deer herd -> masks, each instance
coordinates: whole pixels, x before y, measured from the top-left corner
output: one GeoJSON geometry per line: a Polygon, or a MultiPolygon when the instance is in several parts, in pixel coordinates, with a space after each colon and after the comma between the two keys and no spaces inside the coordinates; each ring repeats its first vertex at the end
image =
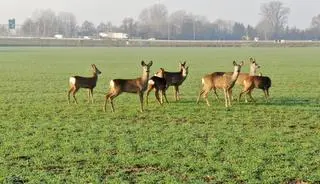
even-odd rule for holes
{"type": "MultiPolygon", "coordinates": [[[[153,63],[151,60],[148,64],[141,60],[142,75],[140,77],[133,79],[112,79],[109,84],[109,91],[105,96],[105,100],[103,108],[104,112],[106,111],[106,107],[108,102],[110,103],[112,112],[115,111],[113,99],[124,92],[138,94],[140,101],[140,111],[143,112],[144,96],[144,92],[147,91],[146,96],[146,104],[148,104],[149,93],[154,89],[156,99],[161,106],[163,103],[163,96],[167,103],[166,91],[169,86],[173,86],[175,99],[176,101],[180,100],[179,86],[184,82],[188,75],[189,66],[186,66],[186,62],[180,63],[180,71],[174,72],[169,72],[162,68],[153,76],[149,78],[150,69],[153,63]]],[[[238,101],[240,101],[243,94],[247,94],[254,103],[255,101],[251,94],[254,88],[262,89],[264,93],[267,102],[269,98],[269,89],[271,86],[271,79],[268,77],[261,74],[257,75],[257,71],[260,67],[253,58],[250,58],[250,73],[240,73],[241,69],[244,65],[244,62],[239,63],[233,62],[233,72],[216,72],[204,75],[201,80],[202,85],[196,102],[198,105],[201,95],[205,100],[207,105],[210,106],[208,99],[208,94],[212,89],[218,102],[219,98],[216,89],[222,89],[224,93],[225,103],[225,107],[230,107],[233,99],[232,90],[235,84],[243,86],[243,88],[238,97],[238,101]]],[[[70,88],[68,92],[68,103],[70,103],[70,96],[71,92],[76,105],[78,103],[75,95],[80,88],[88,88],[88,102],[93,103],[93,90],[97,84],[98,76],[101,72],[94,63],[91,66],[93,70],[93,76],[91,77],[73,76],[69,78],[69,82],[70,88]]],[[[245,102],[248,102],[246,96],[245,97],[245,102]]]]}

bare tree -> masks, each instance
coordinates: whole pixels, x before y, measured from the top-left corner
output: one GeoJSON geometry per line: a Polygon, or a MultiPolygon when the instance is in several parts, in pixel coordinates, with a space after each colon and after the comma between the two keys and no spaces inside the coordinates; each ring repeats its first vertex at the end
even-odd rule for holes
{"type": "Polygon", "coordinates": [[[80,35],[85,36],[94,36],[96,34],[96,30],[94,25],[93,23],[86,20],[86,21],[83,22],[80,29],[80,35]]]}
{"type": "Polygon", "coordinates": [[[142,31],[143,31],[147,32],[149,37],[156,37],[160,38],[163,37],[163,33],[166,33],[168,24],[167,23],[168,11],[166,6],[162,4],[158,3],[160,4],[155,4],[150,7],[143,10],[141,12],[139,16],[140,24],[142,31]]]}
{"type": "Polygon", "coordinates": [[[172,13],[169,17],[168,24],[169,22],[169,33],[172,38],[175,39],[176,39],[178,34],[179,36],[182,32],[182,28],[184,21],[184,20],[187,16],[187,12],[184,10],[179,10],[177,11],[172,13]]]}
{"type": "Polygon", "coordinates": [[[22,29],[23,34],[26,36],[36,36],[34,35],[35,33],[35,22],[31,20],[33,19],[29,18],[27,19],[26,19],[22,25],[21,29],[22,29]]]}
{"type": "Polygon", "coordinates": [[[57,17],[58,30],[57,32],[64,35],[66,37],[73,37],[75,34],[76,30],[76,26],[77,22],[76,21],[76,16],[75,18],[74,14],[67,12],[60,12],[57,17]]]}
{"type": "Polygon", "coordinates": [[[312,39],[316,39],[319,40],[320,38],[320,14],[317,14],[319,15],[313,17],[311,23],[310,27],[307,31],[311,36],[312,39]]]}
{"type": "Polygon", "coordinates": [[[7,36],[8,34],[8,30],[6,25],[0,25],[0,36],[7,36]]]}
{"type": "Polygon", "coordinates": [[[102,22],[97,26],[96,30],[97,28],[97,32],[108,32],[108,28],[107,24],[106,24],[102,22]]]}
{"type": "Polygon", "coordinates": [[[313,29],[315,29],[319,31],[320,33],[320,14],[318,14],[318,15],[313,17],[312,19],[310,28],[313,29]]]}
{"type": "Polygon", "coordinates": [[[282,31],[283,31],[287,24],[288,16],[290,12],[290,10],[289,8],[284,6],[282,2],[278,1],[270,1],[272,2],[265,3],[261,5],[261,10],[262,22],[268,26],[271,31],[274,38],[278,38],[278,37],[282,31]]]}
{"type": "Polygon", "coordinates": [[[133,18],[127,17],[128,18],[124,18],[122,22],[122,25],[119,27],[121,28],[123,32],[127,33],[130,37],[135,36],[136,36],[137,32],[137,24],[138,26],[137,22],[135,22],[133,18]]]}

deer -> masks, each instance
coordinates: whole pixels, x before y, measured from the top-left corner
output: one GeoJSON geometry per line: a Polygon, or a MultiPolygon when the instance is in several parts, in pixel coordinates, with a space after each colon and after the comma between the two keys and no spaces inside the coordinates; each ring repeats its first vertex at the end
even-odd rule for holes
{"type": "MultiPolygon", "coordinates": [[[[257,64],[256,60],[251,57],[249,60],[250,60],[250,68],[249,73],[240,73],[237,79],[235,84],[237,85],[244,86],[244,79],[248,77],[249,76],[255,76],[257,71],[260,67],[261,66],[257,64]]],[[[214,92],[215,95],[217,100],[219,101],[219,99],[216,92],[214,92]]],[[[230,72],[227,72],[228,75],[232,75],[234,73],[230,72]]],[[[233,101],[233,96],[231,96],[231,97],[233,101]]],[[[232,91],[231,92],[232,94],[232,91]]]]}
{"type": "Polygon", "coordinates": [[[234,61],[233,60],[234,69],[233,73],[230,77],[226,72],[216,72],[209,74],[205,75],[202,79],[202,87],[199,93],[198,100],[197,98],[197,103],[198,105],[201,96],[203,95],[203,97],[206,101],[207,105],[210,106],[210,104],[208,100],[208,93],[213,89],[216,94],[216,92],[217,87],[219,89],[223,89],[224,93],[225,101],[225,107],[231,107],[231,91],[233,87],[235,84],[240,72],[241,68],[244,64],[243,60],[240,64],[238,64],[234,61]]]}
{"type": "Polygon", "coordinates": [[[167,83],[164,77],[165,70],[163,68],[159,68],[161,69],[155,74],[159,75],[157,77],[156,75],[150,78],[148,82],[148,87],[146,95],[146,102],[148,105],[148,97],[151,90],[155,89],[155,94],[156,98],[160,105],[164,104],[163,103],[163,95],[165,99],[168,104],[168,101],[166,95],[167,83]],[[161,99],[159,96],[159,90],[161,93],[161,99]]]}
{"type": "MultiPolygon", "coordinates": [[[[255,101],[252,96],[251,93],[252,92],[254,88],[262,89],[264,93],[265,97],[265,99],[268,103],[269,95],[269,89],[271,86],[271,80],[270,78],[266,76],[262,76],[262,72],[261,74],[260,72],[258,76],[248,76],[248,77],[244,79],[244,86],[242,91],[239,95],[238,101],[240,102],[241,98],[241,96],[245,93],[249,96],[252,101],[255,102],[255,101]]],[[[247,98],[245,98],[245,102],[248,103],[247,98]]]]}
{"type": "MultiPolygon", "coordinates": [[[[167,88],[170,86],[174,86],[174,90],[175,90],[174,94],[175,100],[176,101],[180,100],[180,96],[179,87],[184,81],[186,78],[188,74],[189,65],[187,68],[186,65],[186,61],[184,61],[184,63],[179,62],[180,66],[180,71],[178,72],[169,72],[165,71],[164,73],[164,77],[167,83],[167,88]]],[[[159,76],[159,74],[156,74],[156,76],[159,76]]]]}
{"type": "Polygon", "coordinates": [[[140,101],[140,111],[143,112],[143,95],[147,88],[149,76],[150,68],[154,62],[150,61],[147,65],[144,61],[141,61],[142,70],[142,76],[138,78],[134,79],[115,79],[111,80],[109,84],[110,88],[109,92],[106,94],[105,99],[104,108],[103,108],[105,113],[106,111],[106,105],[109,100],[110,103],[112,112],[115,112],[114,106],[113,99],[119,95],[124,92],[131,93],[135,93],[139,95],[140,101]]]}
{"type": "Polygon", "coordinates": [[[76,98],[75,95],[80,88],[87,88],[88,90],[88,101],[90,104],[90,98],[91,96],[91,101],[93,104],[93,90],[95,87],[97,83],[99,73],[100,75],[101,73],[101,71],[97,68],[95,64],[92,64],[91,66],[93,70],[93,76],[91,77],[73,76],[69,78],[69,84],[70,88],[68,92],[68,102],[70,105],[70,94],[72,91],[72,95],[74,100],[77,105],[78,103],[76,98]]]}

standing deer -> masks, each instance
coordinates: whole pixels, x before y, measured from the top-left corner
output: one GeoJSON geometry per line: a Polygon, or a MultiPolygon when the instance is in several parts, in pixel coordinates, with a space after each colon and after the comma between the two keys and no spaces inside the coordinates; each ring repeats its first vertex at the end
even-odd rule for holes
{"type": "Polygon", "coordinates": [[[114,108],[113,99],[119,95],[123,92],[132,93],[136,93],[139,95],[141,107],[141,112],[143,112],[143,95],[147,87],[149,77],[150,67],[151,67],[153,62],[151,61],[147,64],[143,61],[141,61],[141,65],[143,70],[142,75],[143,76],[135,79],[114,79],[110,81],[110,89],[109,93],[105,96],[104,111],[106,111],[106,105],[108,100],[109,100],[111,104],[112,112],[115,112],[114,108]]]}
{"type": "Polygon", "coordinates": [[[156,98],[160,105],[164,104],[163,103],[163,95],[165,99],[168,104],[167,96],[166,98],[166,92],[167,84],[165,78],[164,80],[164,76],[165,70],[162,68],[161,67],[159,72],[157,72],[157,75],[159,76],[155,76],[151,77],[149,81],[148,82],[148,87],[146,97],[146,102],[148,105],[148,97],[151,90],[155,89],[155,94],[156,98]],[[159,96],[159,90],[161,93],[161,99],[159,96]]]}
{"type": "MultiPolygon", "coordinates": [[[[235,84],[238,85],[244,86],[244,79],[248,77],[249,76],[255,76],[257,71],[260,67],[260,65],[258,65],[255,59],[251,58],[250,59],[250,68],[249,73],[240,73],[237,79],[235,84]]],[[[216,98],[219,102],[219,99],[216,92],[213,93],[216,95],[216,98]]],[[[233,73],[231,72],[227,72],[227,74],[231,76],[233,73]]],[[[233,100],[233,96],[231,95],[232,100],[233,100]]],[[[232,94],[232,89],[231,92],[232,94]]]]}
{"type": "MultiPolygon", "coordinates": [[[[174,86],[175,93],[174,94],[176,102],[178,100],[180,100],[180,96],[179,87],[184,81],[186,78],[188,74],[188,71],[189,67],[186,67],[186,61],[183,63],[180,62],[180,71],[178,72],[169,72],[165,71],[164,73],[164,77],[167,83],[167,87],[172,86],[174,86]]],[[[157,74],[156,74],[157,76],[159,75],[157,74]]]]}
{"type": "Polygon", "coordinates": [[[203,85],[198,97],[197,102],[198,104],[200,99],[201,95],[203,95],[203,97],[206,101],[207,105],[210,106],[210,104],[208,100],[208,93],[213,89],[215,93],[217,88],[224,89],[225,105],[227,107],[231,106],[231,90],[235,83],[239,75],[241,68],[242,65],[243,67],[243,60],[241,64],[237,64],[234,60],[233,62],[234,68],[233,74],[231,76],[227,74],[225,73],[227,72],[216,72],[209,74],[205,75],[202,79],[202,85],[203,85]]]}
{"type": "MultiPolygon", "coordinates": [[[[251,58],[250,59],[250,68],[249,73],[240,73],[236,81],[237,86],[238,85],[242,85],[243,87],[244,83],[244,80],[249,76],[255,76],[257,71],[260,67],[260,65],[258,65],[255,59],[251,58]]],[[[231,72],[227,72],[227,74],[232,75],[233,73],[231,72]]]]}
{"type": "Polygon", "coordinates": [[[98,75],[101,74],[101,70],[100,72],[94,63],[93,65],[92,63],[93,75],[94,76],[90,77],[73,76],[69,78],[69,82],[70,88],[68,92],[68,103],[70,103],[70,93],[72,92],[73,97],[76,104],[78,104],[78,103],[75,96],[76,92],[81,88],[87,88],[88,90],[88,102],[90,102],[90,95],[93,104],[93,90],[95,87],[98,79],[98,75]]]}
{"type": "MultiPolygon", "coordinates": [[[[266,101],[268,101],[269,95],[269,89],[271,86],[271,80],[270,78],[266,76],[262,76],[261,72],[259,75],[260,76],[248,76],[248,77],[244,79],[244,87],[242,91],[239,95],[239,97],[238,101],[242,100],[241,99],[241,96],[245,93],[249,96],[252,101],[255,101],[252,96],[251,93],[252,92],[254,88],[262,89],[264,93],[266,101]]],[[[248,102],[247,99],[248,98],[245,98],[245,102],[248,102]]]]}

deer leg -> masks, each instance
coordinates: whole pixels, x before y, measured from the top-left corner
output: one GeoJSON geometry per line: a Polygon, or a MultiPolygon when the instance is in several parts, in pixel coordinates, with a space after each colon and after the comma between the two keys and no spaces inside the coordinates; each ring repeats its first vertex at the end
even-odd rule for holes
{"type": "Polygon", "coordinates": [[[155,91],[155,96],[159,104],[162,105],[162,101],[160,99],[159,95],[159,91],[157,88],[155,91]]]}
{"type": "Polygon", "coordinates": [[[228,101],[227,103],[228,99],[228,94],[226,93],[228,93],[227,89],[224,89],[225,105],[225,107],[228,107],[228,101]]]}
{"type": "Polygon", "coordinates": [[[217,101],[220,102],[220,100],[216,91],[216,89],[213,89],[214,94],[217,101]]]}
{"type": "Polygon", "coordinates": [[[76,104],[78,104],[77,100],[75,96],[76,92],[80,89],[76,87],[75,86],[72,92],[72,94],[76,104]]]}
{"type": "Polygon", "coordinates": [[[227,96],[228,106],[231,107],[231,104],[232,92],[231,90],[227,90],[227,96]]]}
{"type": "Polygon", "coordinates": [[[197,103],[198,104],[201,96],[202,96],[205,91],[206,90],[201,89],[201,92],[200,90],[197,100],[196,104],[197,103]]]}
{"type": "Polygon", "coordinates": [[[209,93],[211,89],[206,89],[204,92],[203,98],[205,99],[207,106],[211,106],[210,105],[208,98],[208,93],[209,93]]]}
{"type": "Polygon", "coordinates": [[[268,100],[269,102],[269,97],[270,97],[269,93],[269,89],[268,88],[266,89],[268,100]]]}
{"type": "Polygon", "coordinates": [[[174,93],[175,101],[178,101],[178,86],[174,86],[174,90],[175,92],[174,93]]]}
{"type": "Polygon", "coordinates": [[[90,99],[91,93],[90,95],[91,92],[89,88],[88,90],[88,103],[90,103],[90,99]]]}
{"type": "Polygon", "coordinates": [[[233,102],[234,99],[232,95],[232,89],[229,90],[230,96],[230,98],[233,102]]]}
{"type": "Polygon", "coordinates": [[[139,92],[140,103],[141,107],[140,111],[143,112],[143,92],[139,92]]]}
{"type": "Polygon", "coordinates": [[[249,90],[248,93],[247,93],[250,98],[254,103],[255,101],[252,96],[251,94],[252,90],[249,90]]]}
{"type": "Polygon", "coordinates": [[[148,100],[149,94],[153,88],[153,86],[151,85],[149,85],[147,90],[146,97],[146,103],[148,106],[148,100]]]}
{"type": "Polygon", "coordinates": [[[164,96],[166,103],[169,103],[166,96],[166,89],[163,89],[162,92],[163,97],[164,96]]]}
{"type": "MultiPolygon", "coordinates": [[[[242,96],[245,92],[247,94],[249,90],[250,89],[243,89],[242,92],[240,92],[238,100],[239,103],[240,101],[242,96]]],[[[245,97],[245,102],[247,103],[248,102],[246,96],[245,97]]]]}
{"type": "Polygon", "coordinates": [[[70,104],[70,94],[74,89],[73,90],[74,87],[73,86],[69,88],[71,89],[68,90],[68,104],[70,104]]]}
{"type": "Polygon", "coordinates": [[[94,103],[93,94],[93,89],[90,89],[91,98],[92,102],[92,105],[94,103]]]}
{"type": "Polygon", "coordinates": [[[177,86],[177,97],[179,101],[180,99],[180,95],[179,86],[177,86]]]}
{"type": "Polygon", "coordinates": [[[106,112],[106,105],[108,100],[110,101],[111,107],[112,112],[115,112],[114,106],[113,99],[121,93],[117,92],[113,91],[114,92],[110,92],[106,95],[105,100],[104,108],[104,112],[106,112]]]}
{"type": "Polygon", "coordinates": [[[268,102],[268,96],[267,91],[268,90],[264,89],[263,90],[265,97],[266,102],[268,102]]]}
{"type": "Polygon", "coordinates": [[[105,97],[105,102],[103,107],[103,111],[106,112],[106,105],[111,95],[110,91],[105,97]]]}

